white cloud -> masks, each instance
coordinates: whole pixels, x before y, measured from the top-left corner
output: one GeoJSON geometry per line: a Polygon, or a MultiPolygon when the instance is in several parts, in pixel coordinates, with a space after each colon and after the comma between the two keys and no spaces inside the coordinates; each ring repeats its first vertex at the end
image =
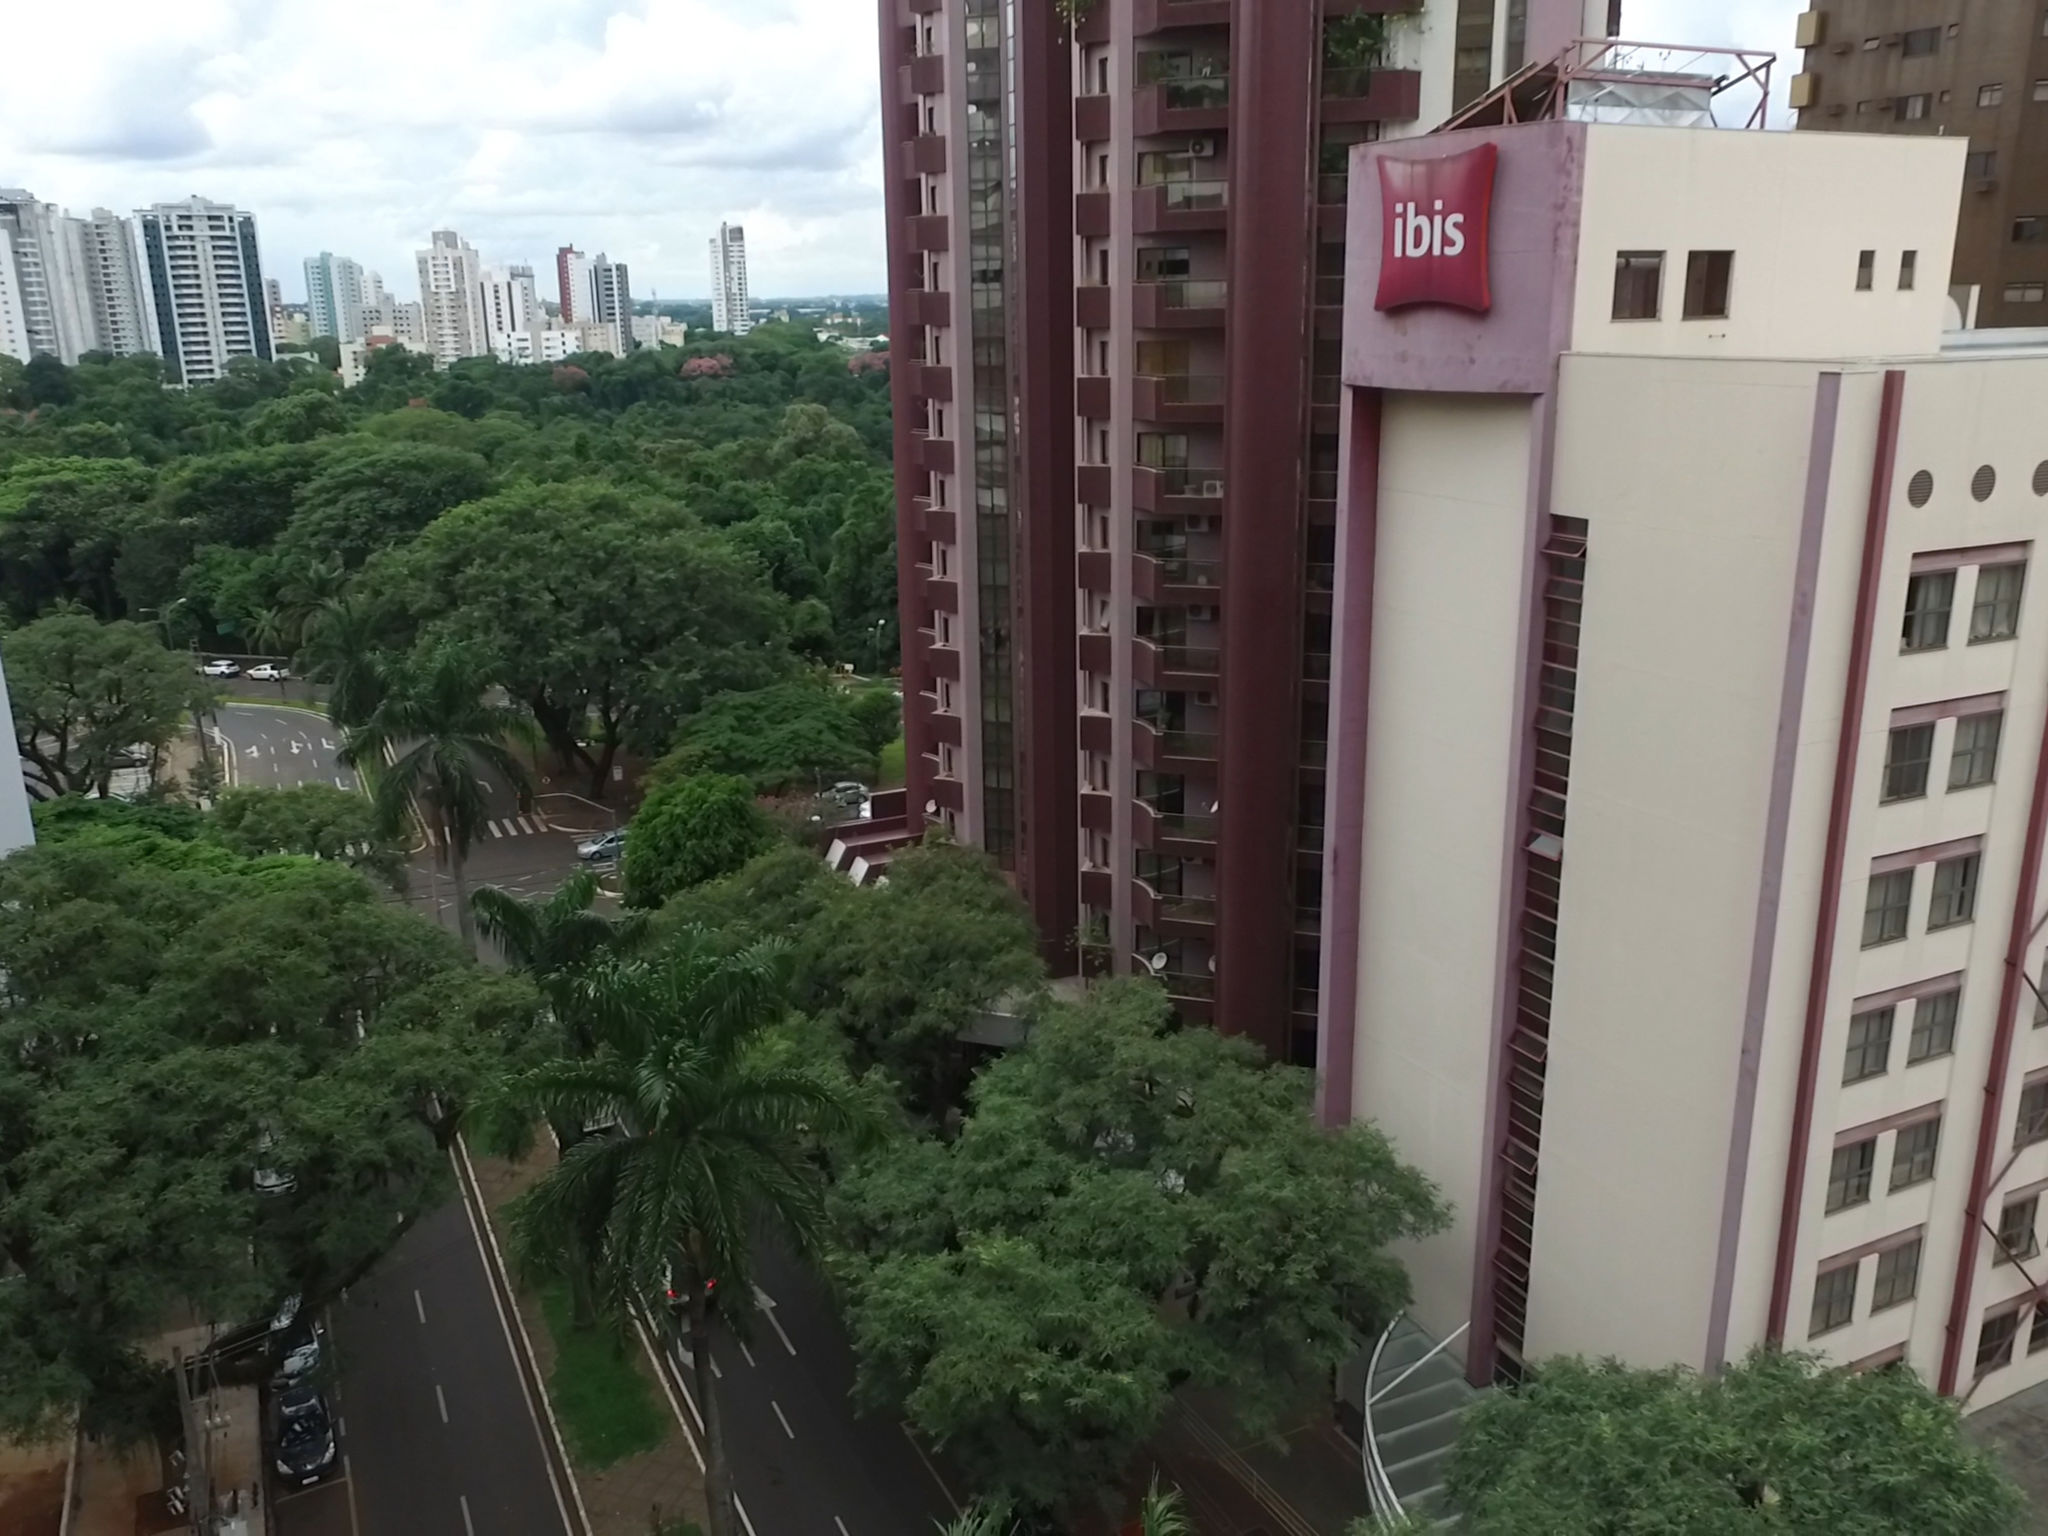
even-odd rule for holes
{"type": "Polygon", "coordinates": [[[303,256],[327,249],[359,258],[403,293],[416,283],[413,255],[434,228],[455,227],[491,261],[529,260],[549,292],[554,250],[564,243],[630,263],[636,295],[702,296],[707,290],[705,244],[722,217],[747,223],[754,290],[761,294],[879,290],[884,268],[875,9],[870,0],[357,0],[343,7],[298,0],[103,0],[88,6],[35,6],[8,20],[10,55],[55,61],[47,71],[13,70],[0,100],[0,180],[79,210],[98,205],[124,210],[197,192],[256,212],[267,274],[298,294],[303,256]]]}
{"type": "Polygon", "coordinates": [[[1799,69],[1800,55],[1793,45],[1796,16],[1807,7],[1803,0],[1624,0],[1622,30],[1625,38],[1650,42],[1736,47],[1778,54],[1773,73],[1771,126],[1790,127],[1789,112],[1785,105],[1787,80],[1799,69]]]}

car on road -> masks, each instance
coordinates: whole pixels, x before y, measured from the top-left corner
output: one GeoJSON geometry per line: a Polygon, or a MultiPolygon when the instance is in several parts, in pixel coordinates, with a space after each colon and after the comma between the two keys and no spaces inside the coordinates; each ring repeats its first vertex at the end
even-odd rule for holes
{"type": "Polygon", "coordinates": [[[840,781],[823,791],[820,798],[835,805],[848,809],[858,809],[870,799],[870,789],[857,781],[840,781]]]}
{"type": "Polygon", "coordinates": [[[274,1398],[274,1466],[279,1479],[295,1487],[307,1487],[319,1482],[335,1464],[338,1450],[332,1415],[322,1393],[311,1385],[295,1385],[279,1391],[274,1398]]]}
{"type": "Polygon", "coordinates": [[[247,676],[251,681],[287,681],[291,675],[287,667],[272,663],[261,663],[249,669],[247,676]]]}
{"type": "Polygon", "coordinates": [[[577,845],[578,858],[587,862],[614,862],[622,855],[626,833],[621,830],[614,830],[586,840],[577,845]]]}
{"type": "Polygon", "coordinates": [[[241,675],[241,668],[237,662],[224,658],[217,658],[206,661],[199,669],[201,674],[208,677],[223,678],[232,678],[241,675]]]}
{"type": "Polygon", "coordinates": [[[318,1371],[324,1355],[325,1329],[316,1317],[300,1316],[283,1330],[273,1330],[268,1345],[275,1363],[274,1381],[282,1387],[309,1381],[318,1371]]]}

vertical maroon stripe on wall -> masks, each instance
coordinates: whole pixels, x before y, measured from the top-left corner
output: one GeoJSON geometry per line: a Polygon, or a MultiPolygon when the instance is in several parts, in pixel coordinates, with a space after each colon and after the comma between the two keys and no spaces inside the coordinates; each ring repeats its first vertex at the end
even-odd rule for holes
{"type": "Polygon", "coordinates": [[[1902,370],[1888,370],[1884,377],[1848,667],[1845,681],[1794,1108],[1767,1324],[1768,1343],[1783,1344],[1789,1311],[1801,1211],[1844,874],[1848,830],[1876,616],[1905,378],[1902,370]]]}
{"type": "Polygon", "coordinates": [[[930,787],[926,754],[933,747],[924,694],[931,686],[920,632],[926,614],[923,587],[916,570],[918,552],[926,539],[915,499],[922,489],[912,430],[919,401],[911,386],[918,370],[911,363],[912,338],[922,335],[922,324],[912,315],[910,276],[918,256],[908,241],[909,220],[915,212],[906,194],[907,139],[903,133],[910,99],[907,90],[911,28],[898,0],[879,0],[882,127],[891,347],[891,388],[897,548],[896,563],[905,745],[907,826],[914,832],[922,830],[930,787]]]}
{"type": "Polygon", "coordinates": [[[1316,63],[1320,44],[1318,6],[1298,0],[1235,0],[1231,14],[1230,237],[1228,243],[1224,540],[1226,584],[1223,592],[1217,1023],[1228,1032],[1252,1035],[1276,1058],[1285,1059],[1290,1032],[1300,687],[1303,623],[1301,505],[1307,393],[1316,63]]]}
{"type": "Polygon", "coordinates": [[[1341,423],[1339,509],[1326,824],[1323,937],[1320,969],[1317,1110],[1320,1124],[1336,1128],[1352,1121],[1353,1103],[1374,584],[1377,547],[1382,396],[1378,390],[1346,389],[1341,423]]]}

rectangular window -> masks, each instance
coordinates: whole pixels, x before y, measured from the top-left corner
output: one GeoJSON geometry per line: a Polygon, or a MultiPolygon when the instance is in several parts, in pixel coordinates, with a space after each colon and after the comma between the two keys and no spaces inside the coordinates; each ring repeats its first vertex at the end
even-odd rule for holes
{"type": "Polygon", "coordinates": [[[2007,283],[2002,290],[2003,300],[2008,303],[2040,303],[2048,299],[2048,283],[2036,282],[2007,283]]]}
{"type": "Polygon", "coordinates": [[[1895,97],[1894,108],[1895,121],[1922,121],[1928,116],[1932,103],[1931,95],[1926,92],[1895,97]]]}
{"type": "Polygon", "coordinates": [[[1850,1022],[1843,1081],[1846,1085],[1881,1075],[1887,1071],[1889,1051],[1896,1009],[1888,1005],[1853,1015],[1850,1022]]]}
{"type": "Polygon", "coordinates": [[[1659,318],[1661,302],[1661,279],[1664,253],[1660,251],[1623,251],[1617,252],[1611,317],[1616,320],[1653,320],[1659,318]]]}
{"type": "Polygon", "coordinates": [[[1915,575],[1909,578],[1902,630],[1902,651],[1911,653],[1946,648],[1955,587],[1955,573],[1951,570],[1915,575]]]}
{"type": "Polygon", "coordinates": [[[1898,287],[1900,291],[1911,291],[1915,287],[1917,271],[1917,250],[1906,250],[1901,253],[1899,272],[1898,287]]]}
{"type": "Polygon", "coordinates": [[[2032,84],[2031,97],[2034,102],[2048,102],[2048,79],[2037,79],[2032,84]]]}
{"type": "Polygon", "coordinates": [[[1846,1325],[1852,1320],[1860,1262],[1852,1262],[1821,1273],[1816,1283],[1809,1324],[1809,1337],[1817,1337],[1846,1325]]]}
{"type": "Polygon", "coordinates": [[[2048,1346],[2048,1305],[2036,1305],[2029,1335],[2028,1354],[2037,1353],[2048,1346]]]}
{"type": "Polygon", "coordinates": [[[1960,992],[1958,988],[1916,999],[1909,1037],[1908,1065],[1950,1054],[1953,1050],[1959,1006],[1960,992]]]}
{"type": "Polygon", "coordinates": [[[1975,1363],[1975,1374],[1980,1377],[2011,1362],[2019,1321],[2019,1312],[2014,1310],[1995,1317],[1987,1317],[1981,1327],[1975,1363]]]}
{"type": "Polygon", "coordinates": [[[1928,925],[1929,932],[1973,921],[1981,855],[1973,853],[1939,861],[1935,867],[1928,925]]]}
{"type": "Polygon", "coordinates": [[[1892,1161],[1889,1189],[1895,1192],[1933,1179],[1939,1143],[1941,1120],[1937,1117],[1902,1128],[1897,1134],[1892,1161]]]}
{"type": "Polygon", "coordinates": [[[1830,1213],[1867,1202],[1869,1198],[1875,1161],[1876,1139],[1872,1138],[1835,1149],[1831,1163],[1825,1210],[1830,1213]]]}
{"type": "Polygon", "coordinates": [[[1859,251],[1856,285],[1857,291],[1870,291],[1874,286],[1876,250],[1871,249],[1859,251]]]}
{"type": "Polygon", "coordinates": [[[1862,933],[1862,948],[1868,948],[1903,939],[1906,935],[1915,870],[1909,868],[1870,877],[1862,933]]]}
{"type": "Polygon", "coordinates": [[[2015,215],[2011,227],[2011,240],[2015,243],[2048,243],[2048,215],[2015,215]]]}
{"type": "Polygon", "coordinates": [[[1970,643],[2012,639],[2016,634],[2026,570],[2024,561],[1981,567],[1978,571],[1971,614],[1970,643]]]}
{"type": "Polygon", "coordinates": [[[2048,1081],[2025,1085],[2019,1097],[2014,1145],[2020,1147],[2030,1145],[2048,1138],[2048,1081]]]}
{"type": "Polygon", "coordinates": [[[1980,181],[1993,179],[1997,171],[1997,159],[1996,152],[1992,150],[1970,151],[1966,156],[1965,165],[1966,180],[1976,180],[1980,181]]]}
{"type": "Polygon", "coordinates": [[[1895,728],[1889,734],[1882,784],[1882,803],[1888,803],[1922,797],[1926,793],[1935,732],[1934,724],[1928,723],[1895,728]]]}
{"type": "Polygon", "coordinates": [[[1979,86],[1977,94],[1977,104],[1979,108],[1994,108],[2000,106],[2003,100],[2003,83],[1991,83],[1979,86]]]}
{"type": "Polygon", "coordinates": [[[1885,1251],[1878,1256],[1872,1301],[1872,1313],[1910,1301],[1917,1294],[1917,1280],[1922,1250],[1922,1239],[1915,1239],[1885,1251]]]}
{"type": "Polygon", "coordinates": [[[1689,251],[1683,309],[1683,317],[1687,319],[1728,317],[1734,252],[1726,250],[1689,251]]]}
{"type": "Polygon", "coordinates": [[[1994,1266],[2031,1259],[2039,1252],[2035,1231],[2039,1196],[2028,1196],[2010,1202],[2003,1207],[1998,1224],[1994,1266]]]}
{"type": "Polygon", "coordinates": [[[1947,787],[1952,791],[1987,785],[1994,781],[1997,756],[2002,732],[2002,710],[1960,717],[1957,722],[1947,787]]]}
{"type": "Polygon", "coordinates": [[[1932,56],[1938,52],[1941,39],[1941,29],[1937,27],[1924,27],[1905,31],[1902,36],[1902,56],[1910,58],[1932,56]]]}

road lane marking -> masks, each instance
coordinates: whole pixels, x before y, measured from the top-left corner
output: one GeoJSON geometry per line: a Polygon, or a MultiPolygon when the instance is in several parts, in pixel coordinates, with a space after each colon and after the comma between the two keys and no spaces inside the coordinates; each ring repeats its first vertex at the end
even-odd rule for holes
{"type": "Polygon", "coordinates": [[[749,1367],[757,1367],[757,1363],[744,1340],[738,1340],[739,1347],[749,1367]]]}
{"type": "Polygon", "coordinates": [[[851,1536],[842,1518],[835,1514],[834,1517],[834,1522],[841,1536],[851,1536]]]}
{"type": "Polygon", "coordinates": [[[722,1370],[714,1355],[710,1361],[711,1368],[714,1379],[723,1380],[723,1374],[722,1370]]]}
{"type": "Polygon", "coordinates": [[[900,1426],[914,1452],[957,1515],[965,1512],[964,1508],[943,1479],[908,1424],[904,1421],[900,1426]]]}
{"type": "Polygon", "coordinates": [[[347,1490],[352,1536],[361,1536],[361,1532],[358,1514],[350,1461],[349,1456],[343,1455],[344,1480],[347,1490]]]}
{"type": "Polygon", "coordinates": [[[345,791],[349,790],[349,786],[345,779],[342,775],[337,774],[334,779],[338,789],[345,791]]]}
{"type": "Polygon", "coordinates": [[[464,1521],[465,1529],[469,1536],[475,1536],[475,1529],[466,1495],[460,1495],[460,1501],[461,1509],[464,1521]]]}
{"type": "Polygon", "coordinates": [[[444,1425],[450,1422],[449,1414],[443,1390],[440,1384],[436,1382],[435,1393],[441,1419],[444,1425]]]}
{"type": "Polygon", "coordinates": [[[416,1312],[420,1323],[423,1327],[425,1323],[424,1305],[421,1293],[416,1287],[414,1293],[416,1312]]]}
{"type": "Polygon", "coordinates": [[[757,1309],[765,1315],[789,1354],[793,1357],[798,1353],[776,1314],[776,1303],[757,1284],[753,1289],[757,1309]]]}
{"type": "Polygon", "coordinates": [[[776,1400],[771,1399],[771,1406],[787,1437],[794,1441],[794,1432],[789,1423],[784,1412],[776,1400]]]}
{"type": "Polygon", "coordinates": [[[537,834],[539,829],[530,821],[528,817],[522,815],[518,819],[518,823],[522,830],[529,834],[537,834]]]}

